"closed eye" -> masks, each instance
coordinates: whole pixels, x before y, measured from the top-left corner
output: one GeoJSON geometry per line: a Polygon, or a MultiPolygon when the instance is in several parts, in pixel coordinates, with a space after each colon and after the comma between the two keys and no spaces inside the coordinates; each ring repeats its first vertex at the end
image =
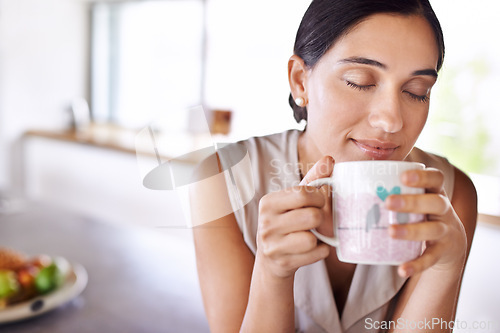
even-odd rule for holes
{"type": "Polygon", "coordinates": [[[417,95],[407,91],[404,91],[404,93],[406,93],[414,100],[419,102],[426,103],[429,101],[429,97],[426,95],[417,95]]]}
{"type": "Polygon", "coordinates": [[[368,85],[359,85],[347,80],[345,82],[347,86],[351,87],[355,89],[365,91],[375,86],[374,84],[368,85]]]}
{"type": "MultiPolygon", "coordinates": [[[[362,91],[366,91],[373,87],[375,87],[375,84],[365,85],[360,85],[355,83],[351,81],[345,80],[346,85],[354,89],[356,89],[362,91]]],[[[412,99],[419,102],[426,103],[429,101],[429,97],[426,95],[419,95],[412,93],[408,91],[403,91],[403,93],[405,93],[412,99]]]]}

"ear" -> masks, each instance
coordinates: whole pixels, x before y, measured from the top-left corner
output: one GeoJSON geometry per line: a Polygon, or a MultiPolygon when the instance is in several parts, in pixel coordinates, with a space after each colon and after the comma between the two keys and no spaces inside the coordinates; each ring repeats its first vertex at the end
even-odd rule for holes
{"type": "Polygon", "coordinates": [[[304,97],[307,101],[307,95],[306,82],[308,69],[303,60],[298,55],[294,55],[290,57],[288,64],[288,73],[289,83],[292,95],[294,99],[298,97],[304,97]]]}

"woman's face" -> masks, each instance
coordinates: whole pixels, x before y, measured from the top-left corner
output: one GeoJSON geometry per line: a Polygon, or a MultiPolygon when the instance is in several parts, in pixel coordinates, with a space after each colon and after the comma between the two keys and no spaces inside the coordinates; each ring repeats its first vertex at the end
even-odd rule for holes
{"type": "Polygon", "coordinates": [[[325,155],[332,155],[336,161],[380,159],[389,160],[403,160],[411,150],[425,123],[428,115],[430,91],[437,78],[436,68],[438,56],[438,50],[434,34],[428,22],[423,17],[382,14],[376,14],[357,25],[347,34],[334,44],[305,76],[304,87],[308,103],[308,123],[306,132],[314,154],[319,158],[325,155]]]}

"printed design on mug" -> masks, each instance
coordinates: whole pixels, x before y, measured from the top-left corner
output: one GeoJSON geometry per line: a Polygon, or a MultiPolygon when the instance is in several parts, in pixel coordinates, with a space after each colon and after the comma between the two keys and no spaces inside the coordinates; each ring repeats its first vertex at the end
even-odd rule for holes
{"type": "Polygon", "coordinates": [[[386,210],[380,208],[383,208],[383,202],[376,194],[366,193],[362,192],[343,196],[339,195],[336,196],[336,218],[337,228],[343,230],[362,230],[367,232],[373,229],[386,229],[389,224],[389,218],[386,210]]]}
{"type": "Polygon", "coordinates": [[[422,220],[421,214],[413,214],[390,211],[386,210],[384,206],[384,202],[389,195],[397,194],[401,194],[401,187],[395,186],[389,190],[382,186],[377,186],[371,193],[367,192],[356,193],[345,195],[336,194],[336,209],[335,213],[337,226],[338,229],[364,230],[366,233],[373,229],[387,229],[390,224],[402,224],[420,221],[422,220]]]}
{"type": "Polygon", "coordinates": [[[350,260],[363,262],[365,260],[372,262],[388,263],[394,261],[405,261],[420,251],[420,243],[403,241],[391,239],[387,231],[390,224],[415,222],[421,220],[420,214],[411,214],[389,211],[384,208],[384,202],[389,195],[401,193],[401,188],[397,187],[387,189],[382,187],[378,187],[369,192],[361,192],[344,195],[337,194],[335,198],[335,221],[340,241],[343,245],[340,252],[342,257],[350,260]]]}
{"type": "MultiPolygon", "coordinates": [[[[366,218],[366,232],[368,232],[373,225],[377,226],[380,218],[380,212],[379,204],[375,204],[369,211],[366,218]]],[[[376,189],[377,196],[384,202],[388,196],[395,194],[401,194],[401,190],[400,186],[394,186],[389,192],[384,186],[378,186],[376,189]]],[[[408,213],[396,212],[396,219],[397,223],[404,224],[410,222],[410,217],[408,213]]]]}
{"type": "Polygon", "coordinates": [[[401,194],[401,190],[400,186],[395,186],[391,189],[390,193],[385,187],[381,186],[378,186],[376,189],[377,196],[383,201],[390,195],[395,194],[401,194]]]}
{"type": "MultiPolygon", "coordinates": [[[[368,232],[374,228],[387,228],[387,225],[379,226],[381,216],[380,209],[380,205],[384,203],[387,197],[394,194],[401,194],[401,188],[398,186],[394,186],[389,192],[384,186],[378,186],[376,189],[376,196],[383,202],[375,202],[372,206],[368,211],[366,215],[366,220],[365,231],[368,232]]],[[[407,213],[396,213],[396,221],[399,223],[406,223],[409,221],[409,217],[407,213]]]]}

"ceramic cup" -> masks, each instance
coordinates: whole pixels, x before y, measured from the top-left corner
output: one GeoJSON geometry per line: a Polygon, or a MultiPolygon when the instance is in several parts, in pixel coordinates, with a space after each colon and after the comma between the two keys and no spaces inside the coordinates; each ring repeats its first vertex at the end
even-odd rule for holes
{"type": "Polygon", "coordinates": [[[394,239],[390,237],[387,230],[391,224],[400,224],[420,222],[424,219],[423,214],[402,213],[386,210],[384,202],[390,194],[423,194],[425,189],[404,186],[400,180],[401,174],[408,170],[417,169],[424,169],[425,165],[420,163],[401,161],[353,161],[336,163],[331,177],[318,179],[307,185],[318,187],[329,184],[332,188],[332,197],[334,237],[326,237],[315,230],[311,230],[320,240],[337,248],[338,259],[344,262],[364,264],[397,265],[415,258],[421,254],[423,242],[394,239]]]}

